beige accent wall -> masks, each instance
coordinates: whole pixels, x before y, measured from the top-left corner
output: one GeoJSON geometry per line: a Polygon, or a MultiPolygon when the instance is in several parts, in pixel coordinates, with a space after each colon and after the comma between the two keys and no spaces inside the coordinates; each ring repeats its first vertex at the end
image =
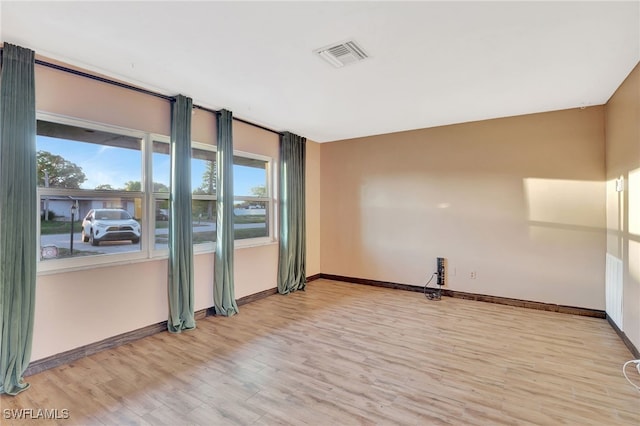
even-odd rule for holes
{"type": "Polygon", "coordinates": [[[155,323],[166,320],[168,316],[168,306],[166,285],[167,265],[166,261],[159,261],[138,263],[51,275],[38,276],[36,284],[36,300],[32,360],[36,360],[155,323]]]}
{"type": "Polygon", "coordinates": [[[636,347],[640,349],[640,63],[634,69],[605,106],[606,126],[606,162],[607,196],[606,200],[607,216],[607,252],[623,261],[623,331],[636,347]],[[620,192],[616,191],[615,180],[621,177],[626,181],[624,191],[620,192]]]}
{"type": "MultiPolygon", "coordinates": [[[[277,242],[253,247],[236,248],[234,262],[235,278],[235,297],[239,298],[265,290],[275,288],[277,284],[278,250],[277,242]]],[[[279,135],[275,133],[266,131],[234,120],[233,127],[234,149],[240,151],[263,155],[274,159],[271,172],[273,183],[278,182],[275,178],[278,170],[279,152],[279,135]]],[[[275,213],[277,206],[271,219],[276,219],[275,213]]]]}
{"type": "Polygon", "coordinates": [[[170,125],[171,108],[169,102],[165,100],[104,83],[73,75],[68,73],[37,65],[35,69],[36,89],[36,109],[40,112],[46,112],[103,124],[107,124],[164,135],[169,135],[171,130],[170,125]]]}
{"type": "MultiPolygon", "coordinates": [[[[168,315],[167,284],[167,259],[163,258],[83,270],[38,275],[36,286],[36,304],[32,360],[36,360],[166,320],[168,315]]],[[[170,105],[167,101],[36,65],[36,102],[38,111],[45,112],[164,135],[170,135],[170,105]]],[[[235,294],[238,298],[276,287],[277,261],[277,243],[235,249],[235,294]]],[[[278,135],[238,122],[234,122],[234,149],[272,157],[276,171],[278,159],[278,135]]],[[[213,252],[194,255],[195,281],[194,285],[195,309],[199,310],[213,306],[213,252]]],[[[198,142],[216,144],[216,122],[213,114],[197,109],[192,118],[192,138],[198,142]]]]}
{"type": "Polygon", "coordinates": [[[448,259],[448,288],[461,291],[604,310],[605,206],[604,107],[592,107],[447,126],[329,143],[321,146],[321,269],[323,273],[417,285],[424,285],[436,268],[436,256],[448,259]]]}
{"type": "Polygon", "coordinates": [[[192,113],[192,119],[191,134],[192,140],[201,143],[213,145],[217,145],[217,118],[216,114],[206,111],[198,109],[194,109],[192,113]]]}
{"type": "Polygon", "coordinates": [[[321,230],[320,225],[321,221],[320,216],[321,201],[320,196],[320,168],[321,170],[320,155],[321,145],[308,139],[306,145],[306,168],[305,173],[306,185],[305,189],[306,193],[306,273],[307,277],[321,273],[320,262],[321,230]]]}

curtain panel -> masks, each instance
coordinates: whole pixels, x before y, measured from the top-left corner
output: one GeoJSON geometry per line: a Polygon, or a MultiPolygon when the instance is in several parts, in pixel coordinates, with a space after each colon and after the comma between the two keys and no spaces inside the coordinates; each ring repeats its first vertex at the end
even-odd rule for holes
{"type": "Polygon", "coordinates": [[[280,160],[279,177],[280,183],[279,194],[280,216],[280,231],[278,277],[277,287],[280,294],[286,294],[298,290],[304,290],[306,283],[305,267],[306,255],[305,188],[305,157],[306,139],[286,131],[280,138],[280,160]]]}
{"type": "Polygon", "coordinates": [[[235,298],[234,283],[234,205],[233,182],[233,159],[232,112],[223,109],[218,116],[217,152],[216,157],[217,164],[216,185],[217,197],[216,246],[214,270],[214,303],[216,314],[230,316],[239,312],[235,298]]]}
{"type": "Polygon", "coordinates": [[[169,309],[168,330],[173,333],[195,328],[194,307],[194,278],[193,265],[191,183],[191,131],[192,99],[179,94],[172,106],[172,125],[170,147],[171,166],[170,177],[169,255],[168,268],[168,289],[169,309]]]}
{"type": "Polygon", "coordinates": [[[5,43],[2,56],[0,92],[0,334],[0,393],[15,395],[27,389],[29,385],[22,379],[30,361],[32,345],[35,297],[37,238],[36,232],[38,212],[37,208],[35,82],[34,71],[35,53],[31,50],[5,43]]]}

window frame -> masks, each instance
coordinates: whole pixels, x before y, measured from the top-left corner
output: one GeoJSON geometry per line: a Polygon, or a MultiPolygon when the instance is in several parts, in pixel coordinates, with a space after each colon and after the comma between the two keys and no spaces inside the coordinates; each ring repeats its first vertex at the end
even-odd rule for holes
{"type": "MultiPolygon", "coordinates": [[[[197,244],[192,244],[194,254],[209,253],[215,253],[216,243],[215,241],[213,242],[209,242],[197,244]]],[[[191,146],[192,151],[195,149],[203,151],[213,152],[217,162],[217,148],[215,145],[202,143],[194,141],[192,141],[191,146]]],[[[194,200],[203,200],[212,201],[217,203],[217,187],[215,193],[216,194],[193,194],[194,189],[192,186],[191,191],[191,195],[192,207],[194,200]]]]}
{"type": "MultiPolygon", "coordinates": [[[[37,187],[37,206],[47,196],[90,197],[98,193],[105,199],[119,200],[123,198],[139,199],[141,204],[141,227],[140,250],[122,253],[104,254],[58,259],[42,259],[40,208],[36,212],[36,231],[38,240],[36,245],[37,275],[46,275],[78,270],[88,270],[108,266],[121,265],[168,258],[168,249],[156,249],[155,244],[156,235],[155,212],[156,200],[170,200],[170,192],[153,192],[153,142],[170,143],[170,136],[108,124],[46,112],[37,112],[36,119],[85,129],[112,133],[135,138],[140,140],[140,171],[141,191],[52,188],[37,187]]],[[[268,235],[264,237],[241,239],[234,239],[234,248],[241,248],[272,244],[278,242],[277,189],[276,162],[272,157],[238,150],[234,150],[233,155],[266,162],[265,168],[267,192],[267,197],[234,196],[233,201],[256,201],[267,202],[268,235]]],[[[194,255],[215,252],[216,242],[193,244],[194,255]]],[[[217,146],[193,141],[191,148],[214,152],[217,158],[217,146]]],[[[217,202],[217,190],[215,195],[193,194],[192,188],[191,201],[200,199],[217,202]]],[[[82,221],[83,217],[77,217],[76,221],[82,221]]]]}
{"type": "Polygon", "coordinates": [[[170,137],[163,135],[150,133],[148,136],[147,146],[150,148],[147,151],[146,164],[148,164],[145,189],[149,192],[149,206],[147,214],[147,221],[149,224],[149,231],[153,230],[153,236],[150,231],[147,239],[150,251],[150,258],[159,258],[168,257],[168,248],[164,249],[157,249],[155,244],[156,236],[156,225],[155,208],[157,200],[170,200],[170,188],[171,182],[169,182],[169,192],[153,192],[153,156],[154,152],[153,147],[154,142],[166,143],[170,149],[170,137]]]}
{"type": "MultiPolygon", "coordinates": [[[[105,195],[101,198],[117,200],[124,198],[141,199],[141,232],[145,235],[149,235],[150,225],[146,219],[148,215],[148,197],[145,191],[146,183],[146,162],[148,133],[116,126],[93,122],[89,120],[79,119],[43,112],[37,112],[35,120],[50,122],[90,130],[101,131],[140,139],[140,154],[141,160],[140,169],[141,191],[104,190],[86,189],[51,188],[37,187],[37,205],[40,206],[44,197],[51,196],[65,196],[73,198],[89,197],[95,194],[105,195]]],[[[146,237],[140,238],[140,250],[119,253],[83,256],[61,259],[52,259],[44,260],[41,256],[41,229],[40,208],[36,212],[36,234],[38,239],[36,244],[37,274],[57,273],[62,271],[73,270],[91,269],[111,264],[122,264],[131,263],[148,259],[148,245],[146,237]]],[[[84,217],[80,216],[74,219],[81,222],[84,217]]]]}
{"type": "Polygon", "coordinates": [[[234,157],[237,156],[266,162],[265,172],[266,176],[267,197],[239,196],[234,195],[234,206],[236,201],[252,201],[267,202],[267,214],[269,218],[267,230],[269,235],[261,237],[242,239],[234,239],[234,244],[236,248],[241,248],[248,247],[271,244],[277,242],[277,221],[276,198],[274,192],[275,182],[275,178],[273,174],[275,167],[273,158],[268,156],[236,150],[234,150],[234,157]]]}

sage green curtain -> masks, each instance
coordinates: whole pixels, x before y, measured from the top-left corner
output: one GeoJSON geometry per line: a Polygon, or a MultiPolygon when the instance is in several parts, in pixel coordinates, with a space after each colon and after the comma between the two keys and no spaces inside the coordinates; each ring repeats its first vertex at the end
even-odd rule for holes
{"type": "Polygon", "coordinates": [[[280,214],[280,232],[278,278],[278,292],[283,295],[298,290],[304,290],[306,283],[305,267],[306,255],[305,187],[305,155],[306,139],[286,131],[280,138],[280,168],[279,172],[280,186],[279,192],[280,214]]]}
{"type": "Polygon", "coordinates": [[[233,158],[232,113],[223,109],[218,116],[217,125],[218,129],[217,136],[217,153],[216,157],[217,165],[216,183],[217,205],[217,216],[216,229],[217,233],[214,272],[214,303],[216,314],[230,316],[239,312],[235,299],[234,282],[234,205],[233,182],[233,158]]]}
{"type": "Polygon", "coordinates": [[[2,58],[0,97],[0,290],[0,393],[15,395],[27,389],[29,385],[23,381],[23,375],[30,361],[32,345],[35,298],[37,238],[36,232],[38,211],[36,199],[36,135],[34,54],[31,50],[5,43],[2,58]]]}
{"type": "Polygon", "coordinates": [[[194,294],[192,228],[191,182],[191,131],[192,99],[179,94],[172,106],[172,125],[170,147],[171,151],[169,241],[168,284],[169,310],[168,331],[178,333],[184,330],[195,328],[194,307],[194,294]]]}

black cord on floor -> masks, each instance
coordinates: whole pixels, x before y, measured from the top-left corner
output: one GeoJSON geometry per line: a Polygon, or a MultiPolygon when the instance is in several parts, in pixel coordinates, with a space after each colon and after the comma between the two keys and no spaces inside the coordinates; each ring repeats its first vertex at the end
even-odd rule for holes
{"type": "Polygon", "coordinates": [[[428,285],[430,284],[433,279],[437,274],[437,272],[434,272],[424,287],[424,296],[430,300],[439,300],[440,298],[439,289],[433,289],[437,292],[435,293],[428,293],[427,290],[428,285]]]}

